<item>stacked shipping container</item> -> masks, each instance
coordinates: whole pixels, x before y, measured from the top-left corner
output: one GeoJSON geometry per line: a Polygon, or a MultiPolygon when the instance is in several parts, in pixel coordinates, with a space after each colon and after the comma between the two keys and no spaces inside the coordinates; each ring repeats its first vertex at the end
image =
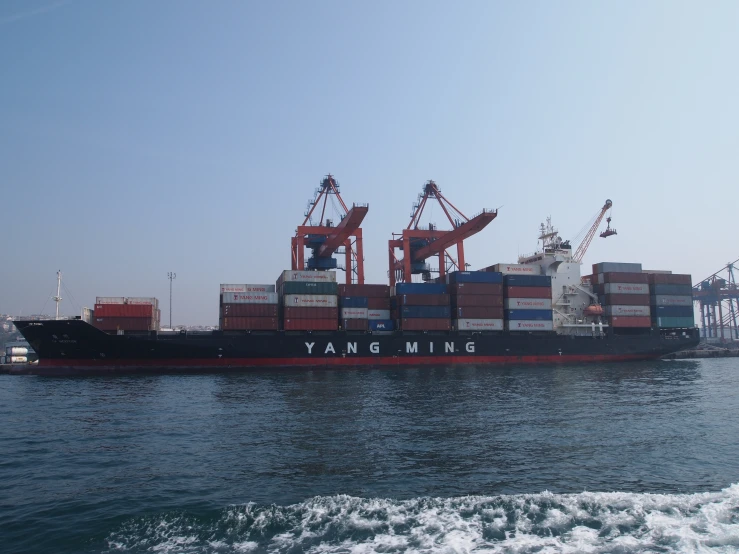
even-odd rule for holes
{"type": "MultiPolygon", "coordinates": [[[[510,331],[553,331],[552,290],[551,277],[521,272],[513,272],[504,275],[503,279],[504,287],[505,308],[504,313],[506,329],[510,331]]],[[[505,264],[499,264],[492,267],[500,267],[505,264]]],[[[513,267],[514,263],[507,266],[513,267]]]]}
{"type": "Polygon", "coordinates": [[[152,297],[97,297],[92,322],[95,327],[104,331],[145,331],[158,330],[160,323],[160,312],[157,299],[152,297]]]}
{"type": "Polygon", "coordinates": [[[345,330],[357,330],[361,331],[372,330],[393,330],[394,326],[390,316],[390,288],[386,285],[367,285],[352,284],[338,286],[341,327],[345,330]]]}
{"type": "Polygon", "coordinates": [[[648,275],[642,272],[641,264],[633,263],[623,263],[603,262],[593,265],[593,274],[590,278],[594,293],[598,295],[600,303],[603,307],[606,320],[611,328],[651,328],[651,312],[649,304],[649,294],[648,275]]]}
{"type": "Polygon", "coordinates": [[[279,277],[276,284],[277,291],[282,309],[282,328],[287,331],[298,330],[316,331],[321,330],[329,331],[338,329],[339,312],[338,305],[338,289],[336,281],[336,273],[331,271],[301,271],[285,270],[279,277]]]}
{"type": "Polygon", "coordinates": [[[692,292],[692,278],[689,274],[649,273],[648,278],[650,290],[650,302],[652,313],[652,321],[658,328],[690,328],[695,327],[692,292]]]}
{"type": "Polygon", "coordinates": [[[219,326],[221,330],[231,331],[240,330],[279,330],[278,307],[278,299],[274,285],[264,284],[221,284],[220,291],[219,326]]]}
{"type": "Polygon", "coordinates": [[[451,329],[451,321],[450,298],[447,292],[447,285],[443,283],[399,283],[394,286],[391,308],[391,315],[398,323],[397,327],[404,330],[436,330],[447,331],[451,329]]]}
{"type": "Polygon", "coordinates": [[[503,331],[503,275],[498,272],[477,271],[479,272],[454,272],[446,275],[446,279],[450,295],[452,312],[452,327],[457,330],[464,331],[503,331]]]}

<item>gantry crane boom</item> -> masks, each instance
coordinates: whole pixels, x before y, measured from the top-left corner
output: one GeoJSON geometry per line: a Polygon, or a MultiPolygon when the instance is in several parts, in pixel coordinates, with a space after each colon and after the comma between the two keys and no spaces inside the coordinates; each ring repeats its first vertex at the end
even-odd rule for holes
{"type": "MultiPolygon", "coordinates": [[[[573,257],[574,262],[581,262],[592,240],[593,239],[602,220],[607,211],[612,207],[612,200],[607,199],[589,230],[581,243],[578,247],[573,257]]],[[[613,230],[610,234],[616,234],[613,230]]]]}
{"type": "Polygon", "coordinates": [[[326,238],[325,242],[321,245],[316,254],[319,257],[329,257],[333,255],[336,250],[342,246],[345,242],[360,226],[364,218],[368,212],[368,206],[353,206],[347,213],[338,225],[326,238]]]}
{"type": "Polygon", "coordinates": [[[412,253],[412,258],[414,262],[418,262],[439,254],[454,245],[480,232],[497,216],[497,212],[484,211],[453,230],[446,233],[426,246],[417,250],[412,253]]]}

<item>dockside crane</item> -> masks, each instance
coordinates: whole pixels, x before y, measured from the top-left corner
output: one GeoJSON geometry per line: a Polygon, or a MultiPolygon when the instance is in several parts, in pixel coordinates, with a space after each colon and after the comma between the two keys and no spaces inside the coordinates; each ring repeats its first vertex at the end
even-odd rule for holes
{"type": "MultiPolygon", "coordinates": [[[[605,215],[612,207],[612,201],[607,199],[604,205],[596,215],[585,236],[573,256],[573,260],[578,263],[581,262],[585,255],[605,215]]],[[[610,228],[611,217],[607,217],[607,228],[600,235],[600,237],[605,238],[617,234],[617,230],[610,228]]]]}
{"type": "Polygon", "coordinates": [[[430,180],[424,186],[412,210],[410,224],[400,233],[393,233],[393,239],[389,240],[389,284],[393,286],[398,282],[411,282],[413,274],[421,274],[424,280],[429,280],[431,270],[426,260],[434,256],[439,257],[439,276],[443,277],[446,272],[446,260],[449,259],[451,263],[450,268],[465,269],[463,241],[483,230],[497,215],[497,210],[484,210],[472,218],[468,218],[448,200],[444,197],[436,183],[430,180]],[[429,201],[437,201],[453,229],[446,232],[439,230],[431,223],[427,229],[419,229],[421,216],[429,201]],[[456,260],[448,253],[448,249],[456,245],[457,252],[456,260]],[[399,258],[396,254],[396,250],[403,251],[403,257],[399,258]]]}
{"type": "Polygon", "coordinates": [[[332,257],[343,245],[345,258],[346,283],[364,284],[363,248],[361,224],[368,211],[368,205],[353,204],[351,208],[347,207],[340,194],[339,183],[330,173],[324,177],[307,207],[303,224],[297,227],[295,236],[291,240],[292,270],[329,270],[337,268],[337,261],[332,257]],[[338,210],[341,214],[341,220],[336,224],[327,217],[326,209],[329,202],[338,202],[338,210]],[[305,248],[311,249],[311,253],[306,264],[305,257],[305,248]],[[313,216],[317,214],[320,206],[320,219],[314,223],[313,216]]]}
{"type": "Polygon", "coordinates": [[[703,330],[703,338],[715,338],[722,341],[731,340],[739,340],[739,285],[736,280],[735,269],[739,263],[739,259],[728,263],[720,270],[696,283],[693,288],[693,300],[699,304],[700,319],[703,330]]]}

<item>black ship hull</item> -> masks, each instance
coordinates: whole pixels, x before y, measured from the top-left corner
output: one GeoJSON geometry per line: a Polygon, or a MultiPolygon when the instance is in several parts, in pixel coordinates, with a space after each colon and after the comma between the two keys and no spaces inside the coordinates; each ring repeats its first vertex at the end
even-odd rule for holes
{"type": "Polygon", "coordinates": [[[653,359],[695,346],[699,343],[698,329],[651,330],[643,334],[616,335],[610,334],[600,337],[559,335],[555,333],[521,333],[491,332],[483,333],[402,331],[375,333],[343,331],[286,332],[282,331],[189,333],[156,333],[109,335],[80,320],[47,320],[43,321],[15,321],[15,325],[40,357],[38,365],[19,366],[13,372],[46,375],[60,375],[136,373],[175,373],[258,369],[263,368],[347,368],[392,366],[405,367],[436,365],[534,364],[653,359]]]}

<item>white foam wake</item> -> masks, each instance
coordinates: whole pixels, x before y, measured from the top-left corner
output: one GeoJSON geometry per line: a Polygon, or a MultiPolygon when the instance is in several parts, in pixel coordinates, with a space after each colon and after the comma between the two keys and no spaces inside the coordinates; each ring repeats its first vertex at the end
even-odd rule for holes
{"type": "Polygon", "coordinates": [[[175,514],[131,520],[108,537],[108,545],[112,551],[185,553],[206,552],[344,553],[349,554],[439,552],[531,553],[734,552],[739,551],[739,485],[735,484],[719,492],[688,494],[585,493],[568,495],[547,493],[491,497],[423,498],[401,501],[340,496],[314,498],[302,503],[288,506],[260,506],[253,504],[229,507],[211,521],[175,514]]]}

